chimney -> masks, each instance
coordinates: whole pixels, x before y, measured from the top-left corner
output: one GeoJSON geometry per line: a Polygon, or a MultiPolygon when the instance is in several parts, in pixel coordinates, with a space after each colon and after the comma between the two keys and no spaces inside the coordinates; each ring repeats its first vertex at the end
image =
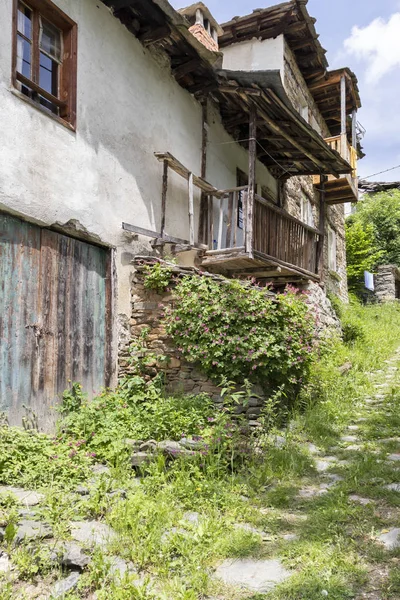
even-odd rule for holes
{"type": "Polygon", "coordinates": [[[209,50],[217,52],[219,51],[218,37],[224,32],[209,10],[201,1],[184,9],[178,11],[186,17],[190,24],[189,31],[209,50]]]}

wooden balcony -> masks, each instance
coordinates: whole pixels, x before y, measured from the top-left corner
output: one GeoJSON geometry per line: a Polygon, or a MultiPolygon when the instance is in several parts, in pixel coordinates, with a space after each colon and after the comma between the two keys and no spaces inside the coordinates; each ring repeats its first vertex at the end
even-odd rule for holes
{"type": "Polygon", "coordinates": [[[248,276],[285,281],[307,279],[318,280],[318,267],[321,235],[318,230],[307,225],[260,196],[255,195],[252,220],[249,228],[247,204],[248,187],[228,190],[217,197],[209,196],[207,243],[209,249],[205,252],[201,264],[210,271],[223,273],[232,276],[248,276]]]}
{"type": "MultiPolygon", "coordinates": [[[[352,166],[352,173],[341,175],[338,179],[333,175],[329,175],[325,185],[325,200],[327,204],[337,204],[349,202],[354,203],[358,202],[358,189],[357,162],[358,158],[356,149],[348,142],[346,135],[341,135],[329,138],[326,138],[325,141],[331,148],[335,150],[352,166]]],[[[314,185],[319,185],[320,181],[320,176],[314,176],[314,185]]]]}

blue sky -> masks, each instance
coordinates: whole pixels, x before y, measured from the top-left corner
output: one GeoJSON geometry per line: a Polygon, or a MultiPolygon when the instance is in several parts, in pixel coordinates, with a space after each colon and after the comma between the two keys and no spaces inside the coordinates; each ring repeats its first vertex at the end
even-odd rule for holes
{"type": "MultiPolygon", "coordinates": [[[[322,44],[328,52],[327,56],[331,68],[349,66],[358,76],[363,107],[359,113],[359,120],[367,130],[364,146],[367,156],[359,164],[359,176],[366,176],[400,164],[400,0],[309,0],[308,9],[311,15],[317,18],[316,26],[322,44]]],[[[270,6],[281,1],[259,0],[203,0],[220,23],[238,15],[250,14],[254,8],[270,6]]],[[[400,168],[391,172],[371,178],[377,180],[400,180],[400,168]]],[[[172,4],[177,8],[184,6],[186,1],[172,0],[172,4]]]]}

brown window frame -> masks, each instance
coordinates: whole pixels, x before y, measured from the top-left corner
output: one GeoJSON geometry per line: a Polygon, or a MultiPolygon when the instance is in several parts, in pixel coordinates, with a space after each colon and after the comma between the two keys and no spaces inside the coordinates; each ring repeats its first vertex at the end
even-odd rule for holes
{"type": "Polygon", "coordinates": [[[76,126],[77,80],[77,24],[50,0],[14,0],[13,11],[12,83],[22,97],[46,114],[75,130],[76,126]],[[40,52],[39,45],[39,16],[59,30],[62,36],[62,51],[59,72],[58,94],[56,97],[39,86],[39,78],[40,52]],[[20,3],[32,11],[32,40],[31,44],[32,52],[31,60],[32,68],[32,78],[28,78],[17,71],[18,10],[20,3]],[[32,93],[42,97],[59,109],[59,115],[55,114],[38,101],[20,91],[21,84],[30,89],[32,93]]]}

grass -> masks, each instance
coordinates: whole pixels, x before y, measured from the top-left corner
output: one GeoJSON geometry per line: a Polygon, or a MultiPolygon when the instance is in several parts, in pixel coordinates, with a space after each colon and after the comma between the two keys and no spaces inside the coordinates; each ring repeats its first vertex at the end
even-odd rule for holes
{"type": "MultiPolygon", "coordinates": [[[[309,384],[305,386],[283,430],[278,420],[274,429],[262,431],[243,446],[243,435],[229,424],[229,416],[217,416],[206,399],[151,398],[151,416],[140,422],[144,413],[136,401],[130,405],[122,395],[109,406],[105,395],[94,405],[67,416],[67,426],[57,439],[2,428],[0,440],[0,481],[35,488],[46,494],[36,516],[50,524],[58,541],[70,539],[70,521],[83,519],[104,521],[114,528],[118,537],[107,550],[94,552],[92,564],[83,573],[78,588],[65,600],[83,600],[95,592],[98,600],[204,600],[209,597],[228,600],[320,600],[324,596],[336,600],[357,599],[373,585],[378,586],[381,600],[393,600],[400,597],[399,552],[385,552],[374,540],[381,531],[397,525],[399,518],[400,494],[384,489],[384,485],[400,480],[397,466],[386,464],[386,453],[400,451],[397,442],[382,444],[381,438],[398,436],[400,421],[400,397],[396,375],[381,408],[372,410],[362,402],[376,394],[375,383],[384,380],[384,374],[371,375],[389,366],[386,362],[398,348],[400,335],[400,312],[397,304],[381,306],[350,306],[345,317],[361,323],[365,335],[349,344],[329,342],[313,368],[309,384]],[[267,595],[226,587],[213,579],[213,569],[224,558],[270,558],[279,556],[293,576],[267,595]],[[182,433],[203,436],[213,451],[195,461],[178,460],[171,466],[160,456],[138,475],[128,466],[127,436],[179,439],[182,433]],[[332,465],[328,473],[337,473],[344,479],[321,496],[308,499],[298,497],[299,488],[318,486],[329,479],[317,472],[309,444],[313,442],[325,452],[350,461],[346,464],[332,465]],[[362,417],[357,434],[366,445],[361,452],[349,452],[340,438],[348,426],[362,417]],[[137,572],[121,578],[111,571],[110,556],[117,556],[134,564],[137,572]],[[90,466],[99,459],[109,461],[110,473],[94,479],[90,466]],[[353,493],[375,501],[364,507],[348,500],[353,493]],[[79,482],[89,489],[83,497],[75,491],[79,482]],[[286,439],[280,448],[274,441],[277,434],[286,439]],[[352,367],[343,375],[339,367],[350,362],[352,367]],[[282,536],[291,532],[297,538],[285,541],[282,536]],[[188,512],[198,513],[193,521],[188,516],[188,512]],[[111,492],[124,489],[123,496],[111,492]]],[[[47,557],[45,544],[23,544],[17,549],[3,541],[2,549],[9,552],[19,571],[19,580],[12,575],[0,575],[0,600],[22,598],[23,580],[38,585],[43,581],[50,583],[60,577],[60,568],[47,557]]],[[[10,496],[1,495],[0,500],[0,528],[17,522],[17,507],[10,496]]],[[[77,389],[69,402],[85,403],[77,389]]]]}

